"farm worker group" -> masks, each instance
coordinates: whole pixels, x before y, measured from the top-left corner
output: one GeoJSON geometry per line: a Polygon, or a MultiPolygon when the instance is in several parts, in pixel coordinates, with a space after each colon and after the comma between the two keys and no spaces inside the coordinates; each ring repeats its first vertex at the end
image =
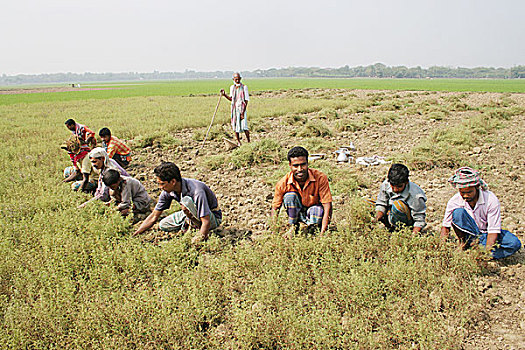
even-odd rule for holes
{"type": "MultiPolygon", "coordinates": [[[[133,214],[133,223],[142,222],[132,235],[140,235],[154,226],[175,199],[182,209],[161,219],[158,226],[160,230],[168,232],[185,232],[190,229],[196,230],[192,242],[198,244],[208,239],[211,231],[222,223],[222,213],[216,195],[205,183],[191,178],[183,178],[177,165],[171,162],[163,162],[154,169],[157,185],[162,191],[156,205],[152,208],[153,201],[140,181],[130,176],[125,169],[130,163],[131,150],[124,142],[113,136],[107,126],[98,131],[104,147],[96,147],[95,133],[85,126],[68,119],[65,124],[72,134],[63,147],[67,150],[73,164],[64,171],[66,182],[74,181],[73,189],[93,193],[93,198],[79,206],[84,206],[94,200],[100,200],[109,205],[115,204],[118,211],[125,216],[133,214]]],[[[452,228],[458,239],[460,249],[467,249],[476,244],[483,246],[496,259],[508,257],[520,249],[521,243],[515,235],[501,228],[500,203],[476,170],[462,166],[448,181],[459,191],[447,203],[440,236],[446,241],[452,228]]],[[[300,231],[326,233],[329,228],[333,207],[328,177],[320,171],[309,167],[308,161],[309,153],[305,148],[297,146],[289,150],[287,156],[290,172],[277,182],[271,208],[270,218],[278,217],[281,206],[285,209],[289,225],[286,236],[291,237],[300,231]]],[[[392,164],[375,200],[369,202],[375,206],[374,221],[382,223],[390,232],[405,226],[411,227],[415,235],[426,228],[426,196],[421,187],[409,180],[409,170],[404,164],[392,164]]],[[[250,143],[246,112],[249,96],[247,86],[242,84],[240,74],[235,72],[229,96],[221,89],[221,95],[231,101],[231,123],[239,146],[242,131],[250,143]]]]}

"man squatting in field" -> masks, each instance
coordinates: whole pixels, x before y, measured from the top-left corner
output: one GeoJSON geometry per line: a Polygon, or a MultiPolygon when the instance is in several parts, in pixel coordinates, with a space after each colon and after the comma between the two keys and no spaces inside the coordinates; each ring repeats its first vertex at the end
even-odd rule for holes
{"type": "Polygon", "coordinates": [[[184,232],[188,230],[190,226],[200,230],[192,239],[192,243],[197,244],[208,239],[209,231],[214,229],[219,226],[222,220],[222,213],[218,206],[218,201],[215,195],[207,185],[200,181],[194,179],[182,178],[178,167],[174,163],[166,162],[161,164],[154,169],[158,185],[162,191],[157,204],[153,211],[135,232],[134,235],[138,235],[143,233],[154,225],[160,217],[163,211],[169,209],[173,199],[179,202],[182,210],[174,213],[161,220],[159,224],[160,229],[167,232],[184,232]]]}
{"type": "Polygon", "coordinates": [[[464,249],[469,248],[477,241],[489,251],[494,259],[500,259],[510,256],[520,249],[521,243],[517,237],[508,231],[501,228],[500,204],[498,198],[488,190],[488,186],[481,178],[479,172],[469,167],[463,167],[458,169],[452,177],[447,181],[459,191],[448,201],[442,225],[441,232],[442,239],[446,240],[452,227],[459,240],[460,247],[464,249]]]}
{"type": "Polygon", "coordinates": [[[106,204],[110,205],[113,201],[117,206],[117,209],[123,217],[129,215],[131,208],[133,212],[133,222],[135,223],[146,218],[151,212],[150,205],[152,201],[145,188],[140,182],[140,181],[132,177],[122,176],[116,169],[108,169],[104,174],[102,178],[103,182],[109,189],[109,193],[111,200],[106,204]]]}
{"type": "Polygon", "coordinates": [[[89,154],[89,158],[92,166],[97,174],[98,173],[97,187],[94,194],[94,198],[80,205],[79,208],[83,207],[93,200],[100,200],[107,203],[110,199],[109,192],[109,188],[105,186],[103,181],[103,177],[105,173],[108,169],[113,169],[118,171],[121,175],[126,176],[130,176],[117,162],[110,158],[104,148],[98,147],[92,150],[89,154]]]}
{"type": "Polygon", "coordinates": [[[103,146],[108,154],[109,158],[113,159],[123,168],[127,168],[131,159],[131,150],[123,141],[112,135],[110,130],[106,126],[99,131],[99,135],[103,142],[103,146]]]}
{"type": "MultiPolygon", "coordinates": [[[[66,127],[70,130],[72,134],[66,145],[65,149],[67,150],[73,164],[74,172],[71,172],[64,182],[70,182],[76,179],[81,173],[81,169],[78,164],[82,164],[84,167],[83,161],[89,162],[86,158],[92,147],[96,146],[95,133],[85,126],[77,123],[72,119],[68,119],[65,123],[66,127]]],[[[83,181],[80,187],[81,191],[86,191],[87,181],[83,181]]]]}
{"type": "Polygon", "coordinates": [[[393,164],[388,171],[387,179],[382,183],[375,203],[376,207],[376,211],[375,220],[383,223],[389,230],[393,230],[401,223],[413,228],[414,233],[420,232],[426,225],[426,203],[427,199],[423,190],[416,184],[409,180],[409,170],[404,164],[393,164]]]}
{"type": "Polygon", "coordinates": [[[240,137],[240,133],[244,131],[248,142],[250,142],[250,138],[247,120],[246,110],[249,100],[248,87],[241,83],[241,77],[240,73],[234,73],[233,78],[234,84],[230,88],[230,96],[226,95],[224,88],[220,90],[221,95],[227,98],[231,103],[231,124],[237,141],[237,145],[241,146],[240,137]]]}
{"type": "Polygon", "coordinates": [[[288,153],[287,157],[289,162],[290,172],[286,175],[276,184],[275,193],[272,204],[271,217],[276,217],[282,204],[286,210],[292,230],[296,232],[298,228],[299,222],[305,223],[310,227],[320,226],[321,233],[325,233],[331,220],[332,210],[332,199],[327,176],[319,170],[308,168],[308,151],[302,147],[294,147],[288,153]]]}
{"type": "Polygon", "coordinates": [[[64,145],[60,147],[66,150],[77,168],[80,162],[80,170],[78,170],[73,166],[69,166],[64,169],[64,178],[63,182],[70,182],[74,181],[71,187],[75,191],[79,190],[83,192],[90,193],[96,189],[96,182],[98,175],[93,170],[85,149],[81,149],[77,136],[71,135],[64,145]]]}

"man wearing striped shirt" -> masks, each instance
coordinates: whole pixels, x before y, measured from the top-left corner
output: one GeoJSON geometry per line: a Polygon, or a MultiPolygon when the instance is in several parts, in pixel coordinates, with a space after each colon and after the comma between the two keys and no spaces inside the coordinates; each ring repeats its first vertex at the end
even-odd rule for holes
{"type": "Polygon", "coordinates": [[[103,141],[103,145],[106,150],[108,154],[109,158],[114,159],[122,168],[126,168],[128,166],[131,159],[131,150],[124,142],[117,138],[111,135],[111,131],[106,127],[99,130],[99,135],[103,141]]]}
{"type": "Polygon", "coordinates": [[[426,225],[426,196],[423,190],[416,184],[409,180],[409,170],[404,164],[393,164],[389,170],[387,178],[382,184],[376,202],[376,221],[382,222],[389,230],[394,230],[401,223],[414,228],[413,229],[414,234],[420,232],[426,225]]]}

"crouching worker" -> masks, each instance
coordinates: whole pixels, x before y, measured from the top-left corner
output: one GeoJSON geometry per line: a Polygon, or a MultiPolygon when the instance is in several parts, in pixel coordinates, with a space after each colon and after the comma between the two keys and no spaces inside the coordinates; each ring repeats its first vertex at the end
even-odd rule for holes
{"type": "Polygon", "coordinates": [[[208,239],[210,230],[217,228],[220,224],[222,220],[222,212],[218,208],[218,202],[216,196],[207,185],[200,181],[194,179],[182,178],[178,167],[173,163],[169,162],[165,162],[155,168],[154,172],[157,178],[157,182],[159,187],[162,191],[157,204],[155,208],[136,231],[133,235],[139,235],[152,227],[160,217],[163,211],[168,209],[174,199],[179,202],[182,210],[174,213],[161,220],[159,224],[160,229],[167,232],[184,232],[188,230],[190,226],[200,231],[192,238],[192,243],[197,244],[208,239]]]}
{"type": "Polygon", "coordinates": [[[99,135],[102,139],[104,148],[105,148],[109,158],[114,159],[122,168],[126,168],[128,166],[131,159],[131,150],[124,142],[112,135],[110,130],[106,127],[99,130],[99,135]]]}
{"type": "Polygon", "coordinates": [[[95,200],[100,200],[104,202],[110,201],[109,191],[109,187],[105,186],[103,179],[104,174],[110,169],[117,170],[121,175],[126,176],[130,175],[115,161],[109,158],[106,152],[103,148],[99,147],[93,149],[89,154],[89,160],[92,168],[94,172],[98,178],[96,188],[94,192],[94,197],[88,201],[80,205],[78,208],[81,208],[85,206],[95,200]]]}
{"type": "Polygon", "coordinates": [[[116,169],[108,169],[103,176],[103,182],[109,189],[109,193],[111,201],[107,203],[114,202],[117,206],[117,210],[124,216],[129,215],[131,208],[133,213],[133,222],[135,223],[146,218],[151,212],[150,205],[152,201],[143,185],[136,178],[123,176],[116,169]]]}
{"type": "Polygon", "coordinates": [[[500,259],[510,256],[520,249],[521,243],[517,237],[508,231],[501,228],[500,204],[498,198],[488,190],[488,186],[481,178],[479,172],[469,167],[461,167],[448,181],[459,191],[448,201],[440,235],[444,241],[447,238],[452,227],[459,240],[460,247],[467,249],[477,241],[489,251],[494,259],[500,259]]]}
{"type": "Polygon", "coordinates": [[[300,221],[310,227],[320,227],[320,232],[325,233],[331,220],[332,208],[332,199],[327,176],[319,170],[308,168],[308,151],[302,147],[294,147],[288,153],[287,157],[289,162],[290,172],[286,175],[276,184],[275,193],[272,204],[271,217],[277,216],[281,205],[284,205],[288,216],[290,225],[292,225],[291,231],[296,232],[300,221]]]}
{"type": "Polygon", "coordinates": [[[63,182],[73,182],[71,186],[74,191],[81,191],[87,193],[93,193],[97,186],[96,183],[98,175],[94,173],[88,156],[89,149],[82,148],[76,136],[72,135],[66,142],[65,144],[61,145],[61,148],[67,151],[71,159],[73,166],[66,167],[64,170],[64,178],[63,182]]]}
{"type": "Polygon", "coordinates": [[[423,190],[416,184],[409,180],[409,170],[404,164],[393,164],[388,171],[387,179],[382,183],[380,189],[376,202],[376,211],[375,220],[383,223],[389,230],[393,231],[402,223],[409,227],[413,227],[413,232],[418,234],[426,225],[426,203],[427,199],[423,190]]]}

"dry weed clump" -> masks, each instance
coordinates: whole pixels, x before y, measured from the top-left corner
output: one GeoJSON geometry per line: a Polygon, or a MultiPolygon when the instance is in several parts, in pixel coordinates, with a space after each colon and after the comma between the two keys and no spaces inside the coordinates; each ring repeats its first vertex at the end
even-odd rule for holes
{"type": "Polygon", "coordinates": [[[286,124],[291,125],[303,125],[306,123],[307,119],[308,118],[304,115],[300,114],[288,114],[283,118],[283,122],[286,124]]]}
{"type": "Polygon", "coordinates": [[[168,133],[164,132],[156,132],[148,134],[136,136],[136,138],[132,140],[133,147],[144,148],[154,146],[161,146],[159,147],[168,146],[173,146],[173,147],[182,145],[182,140],[176,138],[172,135],[168,133]]]}
{"type": "Polygon", "coordinates": [[[330,108],[328,109],[324,109],[319,112],[318,113],[318,117],[319,119],[330,120],[336,120],[338,117],[338,112],[334,109],[330,108]]]}
{"type": "Polygon", "coordinates": [[[384,102],[377,108],[377,109],[381,111],[396,111],[402,109],[403,106],[401,102],[396,100],[389,100],[384,102]]]}
{"type": "Polygon", "coordinates": [[[336,141],[315,137],[309,137],[301,140],[300,145],[307,149],[311,154],[316,153],[324,153],[328,155],[335,149],[337,145],[336,141]]]}
{"type": "Polygon", "coordinates": [[[262,140],[244,144],[240,147],[235,149],[231,154],[223,154],[209,155],[201,159],[200,163],[210,170],[216,170],[228,166],[234,169],[247,168],[258,165],[279,164],[286,158],[286,152],[279,143],[271,139],[264,139],[262,140]]]}
{"type": "Polygon", "coordinates": [[[278,164],[282,162],[282,160],[286,158],[286,153],[282,146],[274,140],[270,139],[265,139],[258,141],[245,144],[234,150],[231,155],[230,161],[235,168],[248,167],[253,165],[268,164],[278,164]]]}
{"type": "Polygon", "coordinates": [[[336,122],[335,127],[337,131],[342,131],[340,132],[348,131],[353,132],[361,130],[365,128],[366,126],[362,119],[348,119],[344,118],[346,119],[341,119],[336,122]]]}
{"type": "Polygon", "coordinates": [[[513,116],[525,114],[525,108],[518,106],[512,106],[510,107],[484,107],[481,109],[483,113],[487,115],[491,118],[506,120],[510,120],[513,116]]]}
{"type": "MultiPolygon", "coordinates": [[[[401,160],[406,162],[415,168],[424,169],[431,169],[435,167],[447,167],[452,168],[464,165],[472,165],[472,160],[467,156],[467,151],[482,142],[482,137],[488,133],[502,126],[501,120],[510,120],[513,116],[522,114],[524,110],[523,108],[509,104],[510,107],[492,107],[493,106],[500,106],[499,102],[490,103],[491,107],[483,107],[456,126],[434,130],[431,135],[412,148],[408,153],[394,158],[401,160]]],[[[435,120],[440,120],[433,115],[435,120]]]]}
{"type": "Polygon", "coordinates": [[[306,122],[306,124],[297,131],[293,131],[294,135],[300,137],[322,137],[331,136],[333,133],[330,127],[321,121],[314,119],[306,122]]]}
{"type": "Polygon", "coordinates": [[[331,161],[327,160],[319,160],[309,166],[321,171],[326,174],[329,180],[331,190],[333,195],[350,194],[354,193],[359,188],[369,187],[369,180],[351,168],[343,168],[335,167],[331,161]]]}

